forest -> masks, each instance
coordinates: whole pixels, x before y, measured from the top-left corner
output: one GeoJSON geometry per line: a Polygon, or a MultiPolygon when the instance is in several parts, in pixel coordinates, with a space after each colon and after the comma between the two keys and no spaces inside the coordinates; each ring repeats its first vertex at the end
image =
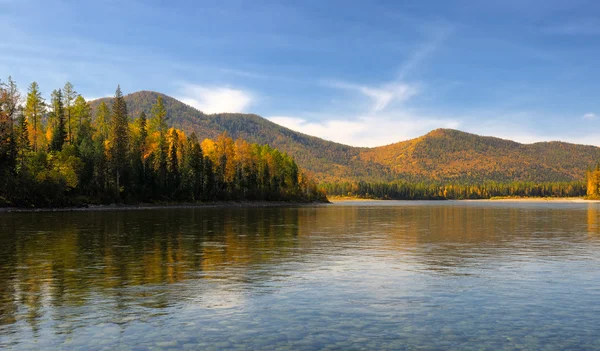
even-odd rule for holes
{"type": "Polygon", "coordinates": [[[368,199],[415,200],[441,200],[488,199],[496,197],[580,197],[586,195],[586,182],[548,182],[544,183],[524,182],[503,183],[491,182],[470,185],[460,184],[412,183],[399,181],[386,183],[372,183],[360,181],[358,182],[346,182],[324,183],[319,186],[330,196],[363,198],[368,199]]]}
{"type": "MultiPolygon", "coordinates": [[[[150,116],[152,106],[160,95],[168,114],[167,125],[183,131],[188,135],[194,132],[207,138],[215,139],[225,131],[234,139],[240,138],[253,143],[267,144],[293,157],[299,167],[312,173],[318,182],[389,182],[401,179],[407,182],[434,182],[442,184],[480,184],[491,181],[505,183],[517,181],[537,183],[583,181],[586,169],[600,159],[600,148],[588,145],[578,145],[561,142],[543,142],[531,144],[522,144],[508,140],[477,135],[449,129],[437,129],[421,137],[388,145],[370,148],[348,146],[290,130],[258,115],[239,113],[227,113],[207,114],[165,94],[149,91],[138,91],[124,96],[131,116],[138,116],[142,111],[150,116]]],[[[112,107],[114,98],[104,98],[91,101],[92,111],[96,112],[102,102],[112,107]]]]}
{"type": "Polygon", "coordinates": [[[90,204],[166,202],[187,202],[236,200],[326,201],[325,195],[317,186],[312,177],[301,169],[291,157],[270,146],[250,143],[242,139],[234,140],[224,132],[215,138],[202,140],[194,133],[189,134],[167,125],[167,111],[160,96],[154,102],[149,115],[142,111],[136,116],[129,116],[127,105],[119,86],[110,107],[102,101],[93,114],[91,105],[68,83],[52,92],[50,102],[46,102],[36,81],[30,84],[26,96],[22,96],[15,82],[9,77],[6,82],[0,81],[0,206],[38,207],[43,206],[76,206],[90,204]]]}

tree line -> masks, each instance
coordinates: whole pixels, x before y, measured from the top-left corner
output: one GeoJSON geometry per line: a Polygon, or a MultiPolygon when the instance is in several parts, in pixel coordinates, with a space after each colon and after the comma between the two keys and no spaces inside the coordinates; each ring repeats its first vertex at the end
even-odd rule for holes
{"type": "MultiPolygon", "coordinates": [[[[436,200],[489,199],[495,197],[580,197],[586,195],[586,182],[547,182],[543,183],[527,182],[520,182],[504,183],[490,182],[482,184],[472,184],[468,185],[460,184],[412,183],[402,181],[373,183],[361,181],[357,182],[346,182],[324,183],[319,186],[330,196],[351,197],[374,199],[415,200],[436,200]]],[[[598,173],[600,181],[600,170],[598,173]]]]}
{"type": "Polygon", "coordinates": [[[160,96],[155,102],[149,117],[143,112],[133,118],[128,115],[127,105],[119,86],[111,108],[102,101],[94,115],[88,102],[76,92],[71,82],[52,92],[50,102],[46,102],[36,81],[30,84],[26,96],[22,97],[16,83],[9,77],[6,82],[0,81],[0,206],[60,206],[90,203],[126,203],[170,201],[265,200],[322,201],[326,199],[311,177],[301,170],[290,156],[266,145],[253,144],[241,139],[235,141],[224,133],[214,140],[206,139],[202,141],[193,133],[189,135],[167,125],[167,112],[160,96]]]}

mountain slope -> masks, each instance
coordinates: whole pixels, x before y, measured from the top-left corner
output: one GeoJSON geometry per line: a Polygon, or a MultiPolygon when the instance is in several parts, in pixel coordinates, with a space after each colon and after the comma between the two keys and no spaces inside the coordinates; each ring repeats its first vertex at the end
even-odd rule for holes
{"type": "Polygon", "coordinates": [[[531,144],[522,144],[507,140],[491,137],[484,137],[455,130],[438,129],[416,139],[366,150],[360,154],[363,159],[390,167],[397,173],[405,177],[416,180],[429,179],[444,181],[466,182],[491,180],[500,181],[516,180],[521,181],[561,181],[582,180],[586,169],[600,158],[600,148],[559,142],[547,142],[531,144]]]}
{"type": "MultiPolygon", "coordinates": [[[[300,166],[313,172],[318,180],[366,179],[371,180],[389,180],[393,178],[392,173],[387,166],[366,162],[359,157],[362,149],[328,141],[291,130],[276,124],[254,114],[226,113],[208,115],[169,96],[155,92],[141,91],[125,96],[129,114],[132,118],[137,116],[143,111],[150,117],[151,107],[156,101],[157,97],[161,96],[167,112],[167,123],[171,126],[181,129],[188,133],[195,132],[200,140],[207,138],[214,138],[226,131],[233,139],[242,138],[251,142],[270,145],[288,153],[293,156],[300,166]]],[[[105,101],[110,107],[113,98],[103,98],[91,102],[92,108],[95,111],[100,102],[105,101]]]]}
{"type": "MultiPolygon", "coordinates": [[[[413,181],[434,181],[468,183],[488,181],[570,181],[583,179],[586,168],[600,159],[600,148],[559,142],[524,144],[492,137],[484,137],[455,130],[439,129],[418,138],[376,148],[358,148],[328,141],[285,128],[254,114],[227,113],[207,115],[171,97],[156,92],[142,91],[125,96],[130,116],[135,117],[143,110],[150,117],[151,106],[159,95],[163,98],[168,115],[167,120],[170,125],[181,129],[188,133],[195,132],[200,139],[213,138],[224,132],[235,138],[243,138],[252,142],[271,145],[293,156],[300,166],[315,173],[318,180],[325,181],[351,180],[386,181],[398,178],[413,181]]],[[[95,100],[91,102],[94,111],[102,100],[95,100]]],[[[111,105],[111,98],[102,99],[111,105]]]]}

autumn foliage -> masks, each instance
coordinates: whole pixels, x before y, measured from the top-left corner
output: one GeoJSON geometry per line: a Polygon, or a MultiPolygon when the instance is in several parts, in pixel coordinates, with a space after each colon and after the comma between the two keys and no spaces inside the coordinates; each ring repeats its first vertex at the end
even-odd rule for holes
{"type": "Polygon", "coordinates": [[[25,206],[57,206],[89,203],[138,202],[186,202],[232,200],[325,201],[325,194],[318,190],[315,181],[301,170],[289,155],[267,145],[260,145],[240,139],[234,140],[225,133],[200,141],[196,133],[187,134],[182,130],[167,126],[167,121],[170,117],[160,97],[154,103],[149,116],[142,112],[132,118],[119,87],[110,106],[100,102],[94,113],[83,97],[74,95],[73,85],[65,86],[71,97],[68,101],[60,88],[53,92],[50,107],[43,100],[36,83],[31,84],[24,106],[14,83],[10,78],[0,91],[0,170],[1,174],[0,205],[25,206]]]}

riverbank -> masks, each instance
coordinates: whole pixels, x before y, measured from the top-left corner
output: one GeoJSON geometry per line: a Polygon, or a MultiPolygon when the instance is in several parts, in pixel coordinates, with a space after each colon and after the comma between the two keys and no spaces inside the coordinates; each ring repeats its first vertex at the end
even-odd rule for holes
{"type": "Polygon", "coordinates": [[[348,197],[331,197],[329,199],[331,203],[356,202],[375,202],[398,201],[444,201],[477,202],[552,202],[575,203],[600,203],[600,200],[581,198],[583,197],[516,197],[496,197],[488,199],[462,199],[440,200],[400,200],[388,199],[390,200],[374,199],[356,198],[348,197]]]}
{"type": "Polygon", "coordinates": [[[460,200],[463,201],[486,202],[556,202],[579,203],[596,203],[600,202],[600,200],[596,200],[579,197],[566,197],[562,198],[542,197],[516,198],[506,197],[497,197],[499,198],[484,199],[464,200],[460,200]]]}
{"type": "Polygon", "coordinates": [[[219,201],[215,202],[193,203],[168,203],[125,205],[121,204],[101,205],[91,205],[79,207],[34,208],[0,207],[0,213],[17,213],[40,212],[74,212],[97,211],[128,211],[143,210],[166,209],[181,209],[204,208],[246,208],[269,207],[302,206],[307,206],[327,204],[329,202],[304,202],[282,201],[219,201]]]}

